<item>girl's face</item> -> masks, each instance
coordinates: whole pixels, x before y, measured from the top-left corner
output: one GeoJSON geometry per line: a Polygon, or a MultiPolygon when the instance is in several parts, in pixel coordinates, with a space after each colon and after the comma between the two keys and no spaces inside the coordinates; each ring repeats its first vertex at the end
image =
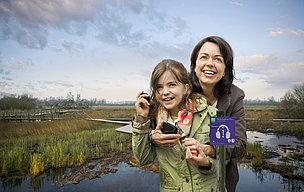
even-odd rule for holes
{"type": "Polygon", "coordinates": [[[224,61],[224,59],[217,44],[211,42],[208,42],[204,43],[200,50],[199,50],[196,62],[195,73],[199,80],[201,85],[204,89],[208,87],[213,89],[216,84],[221,80],[225,73],[225,69],[226,67],[224,61]]]}
{"type": "Polygon", "coordinates": [[[156,98],[160,104],[164,106],[171,114],[172,115],[177,116],[178,112],[179,111],[180,111],[179,105],[183,99],[183,97],[187,92],[189,89],[189,85],[177,81],[174,77],[171,72],[167,71],[162,75],[161,75],[157,82],[156,81],[157,84],[156,89],[157,87],[156,94],[156,98]]]}

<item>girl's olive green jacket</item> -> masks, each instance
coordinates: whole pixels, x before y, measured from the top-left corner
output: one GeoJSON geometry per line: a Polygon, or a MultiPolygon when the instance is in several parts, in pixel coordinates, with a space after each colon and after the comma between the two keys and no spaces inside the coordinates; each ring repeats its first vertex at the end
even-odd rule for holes
{"type": "MultiPolygon", "coordinates": [[[[134,156],[141,166],[142,165],[152,163],[156,157],[160,165],[160,181],[161,185],[160,188],[162,192],[179,191],[201,191],[205,192],[216,191],[216,180],[215,159],[208,157],[211,163],[211,167],[203,167],[190,163],[185,160],[185,149],[180,142],[172,148],[167,148],[150,144],[149,140],[150,124],[149,120],[143,124],[133,121],[132,130],[132,147],[134,156]]],[[[216,108],[207,105],[204,109],[198,111],[193,114],[193,121],[189,137],[195,138],[197,140],[202,143],[209,143],[210,141],[209,135],[210,129],[209,122],[210,124],[210,116],[214,116],[216,113],[216,108]]]]}

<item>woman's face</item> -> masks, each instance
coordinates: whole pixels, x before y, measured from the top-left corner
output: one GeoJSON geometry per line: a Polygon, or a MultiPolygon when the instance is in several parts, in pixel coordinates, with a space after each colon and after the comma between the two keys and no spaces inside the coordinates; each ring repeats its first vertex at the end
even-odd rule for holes
{"type": "Polygon", "coordinates": [[[167,71],[159,78],[159,80],[155,83],[157,83],[156,98],[160,103],[162,105],[173,115],[177,116],[179,110],[179,105],[182,101],[183,100],[183,96],[186,94],[189,89],[189,85],[177,81],[174,77],[171,72],[167,71]]]}
{"type": "Polygon", "coordinates": [[[204,88],[208,88],[208,87],[213,89],[216,84],[221,80],[224,75],[226,66],[225,67],[224,59],[217,44],[211,42],[208,42],[204,43],[200,50],[199,50],[196,62],[195,73],[199,80],[202,87],[204,88]]]}

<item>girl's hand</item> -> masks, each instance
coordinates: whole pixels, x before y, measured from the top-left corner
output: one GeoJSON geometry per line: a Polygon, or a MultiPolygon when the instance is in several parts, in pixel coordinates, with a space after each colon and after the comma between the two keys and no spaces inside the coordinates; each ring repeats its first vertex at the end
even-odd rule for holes
{"type": "Polygon", "coordinates": [[[186,160],[194,164],[202,166],[210,166],[210,164],[209,160],[203,151],[202,147],[201,149],[200,147],[196,153],[193,153],[193,151],[191,151],[190,147],[187,147],[186,150],[186,160]]]}
{"type": "Polygon", "coordinates": [[[151,131],[151,138],[153,142],[160,146],[165,147],[170,147],[170,148],[175,146],[178,142],[181,135],[179,134],[163,134],[161,131],[161,129],[163,125],[163,121],[160,121],[155,129],[151,131]]]}
{"type": "Polygon", "coordinates": [[[139,115],[146,117],[149,115],[150,103],[144,98],[148,96],[148,94],[147,94],[142,91],[143,92],[140,92],[137,96],[137,102],[135,104],[136,114],[139,115]]]}
{"type": "Polygon", "coordinates": [[[192,163],[195,164],[203,166],[209,166],[210,164],[209,159],[208,161],[207,155],[213,155],[215,151],[213,147],[214,146],[202,144],[195,139],[193,138],[185,138],[182,142],[186,149],[186,160],[187,160],[192,163]]]}
{"type": "Polygon", "coordinates": [[[215,154],[215,150],[213,146],[211,145],[206,144],[202,144],[195,139],[193,138],[186,138],[182,141],[183,145],[187,148],[188,146],[190,150],[193,154],[193,155],[197,155],[197,154],[200,148],[201,150],[202,148],[202,152],[203,151],[205,155],[212,156],[215,154]]]}

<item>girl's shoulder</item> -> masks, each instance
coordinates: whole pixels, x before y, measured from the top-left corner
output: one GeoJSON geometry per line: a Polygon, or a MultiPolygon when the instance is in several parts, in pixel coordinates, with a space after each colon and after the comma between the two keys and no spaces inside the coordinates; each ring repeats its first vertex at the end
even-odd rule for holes
{"type": "Polygon", "coordinates": [[[192,93],[191,102],[192,102],[194,107],[193,106],[194,112],[196,112],[201,111],[205,109],[207,109],[208,106],[206,98],[201,94],[195,93],[193,95],[192,93]]]}

